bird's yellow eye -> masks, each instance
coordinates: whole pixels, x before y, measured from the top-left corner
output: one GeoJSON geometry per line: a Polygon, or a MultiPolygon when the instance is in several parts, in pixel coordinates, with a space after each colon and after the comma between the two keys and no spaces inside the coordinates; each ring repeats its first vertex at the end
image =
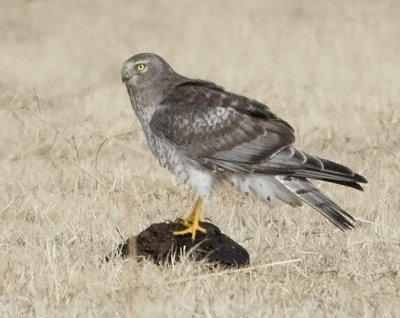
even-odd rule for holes
{"type": "Polygon", "coordinates": [[[146,64],[142,63],[136,65],[136,68],[140,73],[144,73],[145,72],[147,68],[146,64]]]}

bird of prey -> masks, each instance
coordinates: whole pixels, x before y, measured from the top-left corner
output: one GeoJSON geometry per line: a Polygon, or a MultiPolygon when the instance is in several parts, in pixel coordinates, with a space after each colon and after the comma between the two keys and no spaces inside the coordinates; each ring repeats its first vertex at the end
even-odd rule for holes
{"type": "Polygon", "coordinates": [[[258,197],[269,202],[283,201],[293,206],[298,206],[305,202],[319,212],[340,229],[347,230],[353,227],[354,218],[320,191],[310,180],[321,180],[361,190],[360,183],[367,183],[366,179],[349,168],[331,161],[307,154],[293,146],[295,140],[294,129],[285,121],[276,116],[267,106],[255,100],[230,92],[210,81],[189,78],[176,73],[164,59],[154,53],[142,53],[133,56],[123,63],[122,72],[122,80],[126,86],[133,109],[141,124],[150,149],[161,165],[169,169],[181,183],[188,181],[197,192],[199,196],[189,216],[181,222],[186,229],[173,233],[177,235],[191,234],[193,240],[197,231],[207,233],[200,223],[204,221],[201,211],[203,200],[211,195],[214,189],[222,180],[226,180],[245,193],[253,193],[258,197]]]}

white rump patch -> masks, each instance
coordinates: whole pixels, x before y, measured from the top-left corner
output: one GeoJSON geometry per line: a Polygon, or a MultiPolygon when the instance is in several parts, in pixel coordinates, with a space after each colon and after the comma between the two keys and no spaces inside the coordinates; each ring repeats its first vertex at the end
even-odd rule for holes
{"type": "Polygon", "coordinates": [[[231,181],[243,192],[247,194],[250,193],[254,193],[258,197],[266,201],[273,206],[280,201],[287,203],[293,206],[301,205],[302,202],[290,191],[283,186],[275,177],[257,174],[251,175],[244,175],[236,174],[231,176],[231,181]]]}

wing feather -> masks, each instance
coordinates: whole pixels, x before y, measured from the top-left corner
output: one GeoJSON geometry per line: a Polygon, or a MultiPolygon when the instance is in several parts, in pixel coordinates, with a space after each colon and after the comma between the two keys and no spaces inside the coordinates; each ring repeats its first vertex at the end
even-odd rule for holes
{"type": "Polygon", "coordinates": [[[266,106],[241,96],[226,92],[220,88],[214,90],[208,81],[204,86],[197,84],[195,87],[192,83],[178,86],[163,101],[161,106],[153,115],[150,125],[151,131],[159,137],[163,138],[185,153],[190,158],[201,162],[205,160],[214,160],[230,161],[234,166],[242,163],[253,164],[271,156],[294,142],[294,131],[291,126],[271,113],[266,106]]]}

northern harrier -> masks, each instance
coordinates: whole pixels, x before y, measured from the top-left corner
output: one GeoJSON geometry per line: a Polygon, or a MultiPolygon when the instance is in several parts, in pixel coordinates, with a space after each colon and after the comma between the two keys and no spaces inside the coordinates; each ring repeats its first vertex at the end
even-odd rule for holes
{"type": "Polygon", "coordinates": [[[161,165],[168,168],[180,182],[188,181],[197,192],[199,196],[190,215],[184,220],[185,230],[173,233],[177,235],[191,234],[194,240],[197,231],[206,232],[198,223],[204,220],[201,214],[203,200],[211,195],[215,186],[222,180],[227,180],[246,193],[254,193],[257,197],[272,203],[279,200],[294,206],[300,206],[303,201],[319,212],[342,230],[352,229],[354,218],[326,196],[307,179],[322,180],[361,190],[359,183],[367,183],[365,178],[346,167],[328,160],[316,157],[296,149],[293,145],[295,140],[294,129],[285,121],[273,114],[267,106],[254,100],[227,91],[212,82],[184,77],[176,73],[167,62],[157,55],[149,53],[143,53],[134,56],[124,62],[122,70],[122,80],[126,85],[132,106],[141,124],[151,150],[161,165]]]}

